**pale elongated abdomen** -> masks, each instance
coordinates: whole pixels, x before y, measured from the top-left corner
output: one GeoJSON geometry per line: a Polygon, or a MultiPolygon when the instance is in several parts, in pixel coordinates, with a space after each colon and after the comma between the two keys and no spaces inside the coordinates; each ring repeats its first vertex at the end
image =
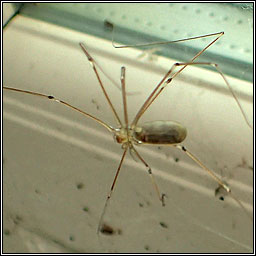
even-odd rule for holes
{"type": "Polygon", "coordinates": [[[151,144],[176,144],[182,142],[186,137],[187,133],[186,128],[179,123],[172,121],[151,121],[137,126],[134,130],[134,134],[135,138],[141,142],[151,144]]]}

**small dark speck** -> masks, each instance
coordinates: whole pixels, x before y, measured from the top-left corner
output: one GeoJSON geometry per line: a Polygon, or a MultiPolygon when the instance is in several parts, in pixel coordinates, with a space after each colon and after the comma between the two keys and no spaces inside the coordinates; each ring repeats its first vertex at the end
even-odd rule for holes
{"type": "Polygon", "coordinates": [[[159,146],[158,149],[159,150],[163,149],[159,146]]]}
{"type": "Polygon", "coordinates": [[[102,229],[101,227],[100,232],[106,235],[113,235],[115,233],[113,228],[108,225],[104,224],[103,223],[102,229]]]}
{"type": "Polygon", "coordinates": [[[167,224],[163,222],[160,222],[161,227],[166,228],[168,228],[167,224]]]}
{"type": "Polygon", "coordinates": [[[233,219],[232,224],[232,228],[233,230],[236,229],[236,223],[233,219]]]}
{"type": "Polygon", "coordinates": [[[139,203],[139,206],[141,207],[145,206],[141,203],[139,203]]]}
{"type": "Polygon", "coordinates": [[[74,241],[75,239],[73,235],[70,235],[69,239],[70,241],[74,241]]]}
{"type": "Polygon", "coordinates": [[[100,108],[96,101],[97,100],[92,99],[92,101],[91,102],[96,105],[97,110],[101,109],[100,108]]]}
{"type": "Polygon", "coordinates": [[[9,235],[11,234],[9,229],[5,229],[4,231],[4,235],[8,236],[9,235]]]}
{"type": "Polygon", "coordinates": [[[85,186],[84,185],[83,183],[77,183],[76,187],[78,188],[76,189],[81,189],[85,186]]]}
{"type": "Polygon", "coordinates": [[[57,239],[53,239],[52,242],[58,245],[59,245],[59,241],[57,239]]]}
{"type": "Polygon", "coordinates": [[[175,158],[175,162],[179,162],[179,158],[175,158]]]}
{"type": "Polygon", "coordinates": [[[83,210],[85,212],[89,212],[89,208],[88,207],[84,207],[83,210]]]}
{"type": "Polygon", "coordinates": [[[16,215],[14,220],[12,221],[17,225],[21,222],[22,222],[23,219],[21,219],[23,218],[18,215],[16,215]]]}
{"type": "Polygon", "coordinates": [[[220,186],[216,188],[215,191],[215,196],[216,196],[220,199],[218,200],[224,201],[224,198],[227,193],[226,190],[225,190],[220,186]]]}
{"type": "Polygon", "coordinates": [[[38,194],[40,194],[40,191],[37,189],[35,189],[35,193],[38,194]]]}
{"type": "Polygon", "coordinates": [[[148,251],[149,250],[149,246],[147,244],[146,246],[145,244],[144,249],[148,251]]]}
{"type": "Polygon", "coordinates": [[[104,23],[104,27],[107,31],[108,30],[112,31],[114,27],[114,24],[110,22],[107,20],[105,20],[104,23]]]}

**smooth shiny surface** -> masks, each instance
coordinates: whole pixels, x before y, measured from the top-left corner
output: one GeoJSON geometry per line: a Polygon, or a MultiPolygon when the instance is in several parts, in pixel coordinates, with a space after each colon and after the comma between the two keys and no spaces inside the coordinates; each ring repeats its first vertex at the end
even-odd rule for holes
{"type": "Polygon", "coordinates": [[[137,133],[135,129],[135,135],[136,139],[144,143],[149,144],[162,144],[164,145],[181,143],[186,137],[187,133],[186,128],[180,124],[176,122],[172,121],[154,121],[150,122],[147,122],[138,126],[142,129],[137,128],[137,133]]]}

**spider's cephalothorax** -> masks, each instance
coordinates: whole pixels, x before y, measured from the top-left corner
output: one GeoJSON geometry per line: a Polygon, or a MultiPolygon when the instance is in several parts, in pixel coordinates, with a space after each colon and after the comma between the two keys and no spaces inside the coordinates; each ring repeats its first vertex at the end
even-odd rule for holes
{"type": "Polygon", "coordinates": [[[115,129],[115,131],[114,138],[117,143],[122,144],[122,148],[129,147],[131,147],[132,144],[140,144],[142,143],[139,139],[134,136],[136,132],[137,128],[138,127],[133,128],[129,127],[127,128],[121,127],[123,128],[119,128],[115,129]]]}

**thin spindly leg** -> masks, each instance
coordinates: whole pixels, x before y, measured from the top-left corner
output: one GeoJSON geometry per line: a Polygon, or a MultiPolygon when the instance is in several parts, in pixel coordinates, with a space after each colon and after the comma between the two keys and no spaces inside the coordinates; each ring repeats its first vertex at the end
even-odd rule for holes
{"type": "Polygon", "coordinates": [[[4,85],[3,89],[17,92],[22,93],[28,94],[45,98],[49,100],[54,101],[58,103],[60,103],[76,111],[77,111],[91,119],[97,122],[103,126],[111,132],[114,132],[114,128],[108,125],[104,122],[97,118],[75,107],[64,101],[54,97],[55,96],[47,95],[35,92],[24,90],[9,87],[5,87],[4,85]]]}
{"type": "Polygon", "coordinates": [[[88,52],[85,47],[84,44],[80,43],[79,44],[89,61],[93,69],[99,83],[102,90],[109,105],[112,110],[116,120],[118,124],[122,127],[123,127],[122,123],[108,95],[104,87],[98,72],[96,67],[96,63],[94,59],[92,57],[88,52]]]}
{"type": "Polygon", "coordinates": [[[176,67],[181,66],[183,66],[183,68],[179,70],[175,73],[163,83],[162,87],[160,88],[158,92],[155,93],[154,97],[149,100],[151,101],[148,101],[146,107],[145,105],[142,111],[140,111],[140,115],[137,114],[136,118],[136,122],[133,124],[136,125],[139,119],[154,101],[161,93],[167,85],[168,84],[184,69],[184,67],[192,65],[206,65],[215,67],[218,73],[220,74],[224,81],[226,85],[236,102],[247,125],[248,125],[251,130],[252,128],[252,126],[248,120],[248,119],[240,103],[232,89],[228,81],[221,70],[218,66],[218,64],[206,62],[191,62],[187,63],[174,63],[171,69],[172,73],[176,67]]]}
{"type": "Polygon", "coordinates": [[[157,184],[154,178],[151,167],[149,166],[136,150],[133,146],[131,146],[133,151],[141,161],[146,167],[147,169],[148,167],[148,174],[149,174],[153,185],[156,191],[160,201],[162,202],[162,206],[166,206],[165,205],[164,197],[167,195],[163,194],[160,194],[160,192],[157,184]]]}
{"type": "MultiPolygon", "coordinates": [[[[120,84],[116,81],[108,74],[104,71],[100,64],[94,59],[93,58],[94,62],[94,63],[97,67],[104,75],[110,82],[111,80],[111,82],[114,86],[120,90],[121,90],[120,84]]],[[[85,48],[83,44],[81,43],[83,46],[85,48]]],[[[87,52],[88,54],[88,51],[87,52]]]]}
{"type": "Polygon", "coordinates": [[[221,76],[225,82],[229,90],[236,102],[242,114],[245,121],[250,128],[253,129],[253,128],[248,119],[242,107],[230,85],[228,81],[219,67],[218,64],[214,63],[206,62],[197,62],[195,63],[176,63],[176,66],[180,66],[187,65],[185,66],[192,65],[206,65],[215,67],[217,71],[221,76]]]}
{"type": "Polygon", "coordinates": [[[181,150],[185,153],[195,162],[203,169],[226,191],[239,205],[244,211],[249,218],[250,219],[252,220],[252,217],[241,202],[231,193],[231,191],[230,187],[225,184],[220,178],[218,178],[216,174],[207,167],[193,154],[189,151],[188,150],[188,149],[181,145],[171,145],[181,150]]]}
{"type": "Polygon", "coordinates": [[[118,176],[122,165],[128,148],[126,147],[124,150],[123,154],[120,161],[116,174],[114,179],[109,193],[106,200],[102,213],[100,217],[99,223],[97,231],[97,233],[98,235],[101,228],[103,221],[104,216],[110,199],[116,182],[118,176]]]}
{"type": "MultiPolygon", "coordinates": [[[[139,119],[146,110],[152,103],[161,92],[166,85],[170,83],[172,79],[185,69],[187,65],[185,64],[180,70],[175,73],[169,78],[174,69],[177,67],[176,62],[170,69],[159,83],[152,92],[139,110],[132,123],[131,127],[135,127],[139,120],[139,119]],[[164,84],[163,88],[160,87],[164,84]],[[156,92],[159,90],[160,88],[160,92],[156,92]],[[167,77],[169,79],[166,81],[167,77]]],[[[196,54],[188,63],[192,62],[204,52],[212,45],[223,35],[224,35],[224,32],[220,32],[218,33],[210,34],[208,35],[195,37],[187,39],[175,40],[177,41],[164,42],[164,44],[168,43],[181,42],[189,40],[212,36],[217,36],[214,40],[210,42],[207,46],[196,54]]],[[[124,48],[124,45],[123,47],[120,48],[124,48]]]]}
{"type": "Polygon", "coordinates": [[[126,95],[125,80],[125,69],[126,71],[125,67],[122,67],[121,70],[121,79],[122,91],[123,107],[124,113],[124,117],[127,133],[127,137],[128,135],[128,120],[127,103],[126,95]]]}
{"type": "MultiPolygon", "coordinates": [[[[93,60],[94,64],[104,75],[117,89],[121,90],[120,84],[116,81],[107,73],[105,72],[107,71],[104,71],[100,64],[94,59],[93,60]]],[[[127,92],[127,95],[134,95],[138,94],[138,92],[127,92]]],[[[80,45],[82,48],[84,52],[84,48],[88,54],[88,52],[85,48],[85,47],[83,43],[80,43],[80,45]]]]}
{"type": "Polygon", "coordinates": [[[174,64],[171,68],[161,80],[159,83],[146,100],[136,115],[131,125],[132,128],[135,127],[138,122],[139,119],[151,103],[152,103],[151,100],[154,96],[157,92],[159,88],[164,84],[162,83],[166,83],[166,81],[165,81],[170,75],[173,71],[174,67],[174,64]]]}
{"type": "MultiPolygon", "coordinates": [[[[114,48],[122,48],[139,47],[148,46],[163,45],[167,44],[183,42],[188,41],[195,40],[208,37],[215,36],[216,36],[215,42],[218,38],[219,38],[224,35],[224,32],[220,32],[204,35],[193,37],[182,39],[171,41],[160,41],[149,43],[142,44],[126,45],[115,45],[114,42],[114,32],[115,32],[114,28],[114,24],[111,25],[113,25],[112,40],[112,44],[114,48]]],[[[207,48],[210,46],[209,44],[207,48]]],[[[210,43],[213,44],[214,42],[210,43]]],[[[205,49],[201,50],[204,51],[205,49]]]]}

